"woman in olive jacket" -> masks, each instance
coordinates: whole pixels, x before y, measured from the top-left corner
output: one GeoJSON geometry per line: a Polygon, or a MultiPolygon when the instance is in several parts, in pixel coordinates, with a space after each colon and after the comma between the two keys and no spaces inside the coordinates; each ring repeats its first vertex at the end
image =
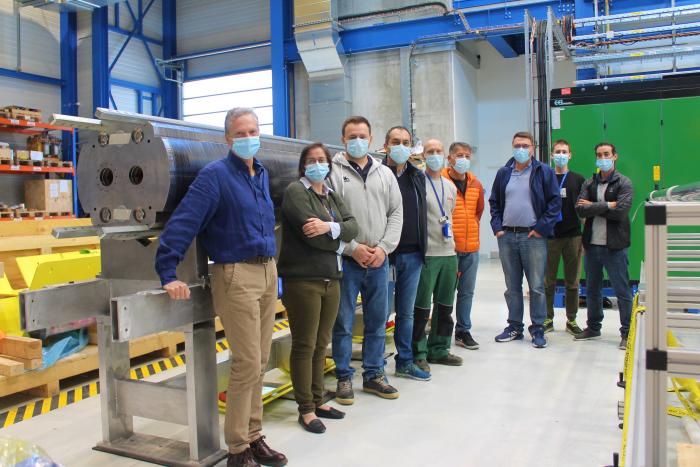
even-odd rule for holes
{"type": "Polygon", "coordinates": [[[325,356],[338,310],[340,295],[339,281],[342,274],[342,252],[346,242],[350,242],[358,233],[357,222],[338,195],[324,183],[331,170],[331,155],[321,142],[304,147],[299,162],[299,180],[291,183],[286,189],[282,205],[282,242],[278,270],[283,280],[283,293],[282,300],[289,317],[292,339],[290,362],[292,383],[300,414],[298,421],[308,432],[323,433],[326,429],[320,418],[340,419],[344,417],[344,413],[328,405],[323,404],[325,356]]]}

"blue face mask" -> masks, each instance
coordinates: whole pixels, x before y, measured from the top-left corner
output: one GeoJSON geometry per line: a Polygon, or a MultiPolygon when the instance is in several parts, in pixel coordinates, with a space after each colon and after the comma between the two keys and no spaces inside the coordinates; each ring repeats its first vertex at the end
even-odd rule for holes
{"type": "Polygon", "coordinates": [[[460,174],[465,174],[470,168],[470,160],[465,158],[456,158],[455,162],[453,167],[456,172],[460,174]]]}
{"type": "Polygon", "coordinates": [[[600,169],[603,172],[609,172],[613,167],[613,163],[614,163],[613,159],[596,159],[596,167],[600,169]]]}
{"type": "Polygon", "coordinates": [[[260,148],[260,140],[258,136],[251,136],[253,137],[239,138],[234,139],[231,148],[234,154],[235,154],[241,158],[247,160],[253,158],[258,152],[260,148]]]}
{"type": "Polygon", "coordinates": [[[520,148],[515,148],[517,149],[513,149],[513,156],[516,161],[521,164],[523,164],[529,160],[530,158],[529,150],[528,149],[520,148]]]}
{"type": "Polygon", "coordinates": [[[442,170],[444,167],[444,155],[440,154],[433,154],[427,156],[426,161],[427,166],[433,171],[436,172],[442,170]]]}
{"type": "Polygon", "coordinates": [[[305,167],[305,174],[306,178],[313,182],[320,182],[325,179],[329,172],[329,163],[320,163],[316,162],[305,167]]]}
{"type": "Polygon", "coordinates": [[[553,154],[553,159],[556,166],[560,168],[563,168],[567,166],[569,161],[569,158],[567,154],[555,154],[554,156],[553,154]]]}
{"type": "Polygon", "coordinates": [[[396,145],[390,147],[389,156],[396,164],[400,165],[406,163],[410,155],[410,148],[406,146],[402,145],[396,145]]]}
{"type": "Polygon", "coordinates": [[[369,140],[360,138],[355,138],[347,141],[347,151],[350,156],[357,159],[364,157],[368,153],[369,145],[369,140]]]}

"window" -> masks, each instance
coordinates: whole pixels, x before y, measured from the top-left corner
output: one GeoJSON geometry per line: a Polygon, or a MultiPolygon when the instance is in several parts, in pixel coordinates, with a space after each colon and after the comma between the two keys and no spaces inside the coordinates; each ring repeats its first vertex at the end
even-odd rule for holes
{"type": "Polygon", "coordinates": [[[235,107],[249,107],[254,109],[259,119],[261,134],[273,134],[272,87],[272,75],[271,70],[265,70],[186,82],[183,86],[183,119],[187,121],[216,126],[223,127],[225,116],[228,110],[235,107]]]}

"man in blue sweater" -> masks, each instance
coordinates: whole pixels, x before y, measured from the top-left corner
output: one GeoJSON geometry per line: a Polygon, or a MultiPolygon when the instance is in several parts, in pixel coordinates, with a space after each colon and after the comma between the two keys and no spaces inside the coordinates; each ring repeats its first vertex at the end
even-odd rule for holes
{"type": "Polygon", "coordinates": [[[214,263],[211,281],[214,308],[222,323],[227,338],[231,345],[231,369],[228,386],[225,425],[225,439],[229,449],[227,467],[283,466],[288,462],[284,455],[273,450],[266,444],[262,435],[262,383],[270,352],[277,295],[277,272],[274,258],[276,248],[274,232],[275,222],[273,203],[270,196],[268,171],[255,157],[260,147],[258,118],[252,109],[235,108],[228,112],[225,120],[226,140],[231,149],[226,157],[209,164],[201,170],[168,222],[161,236],[155,267],[164,288],[173,300],[186,300],[190,298],[188,285],[176,279],[176,268],[195,237],[199,236],[210,258],[214,263]]]}
{"type": "Polygon", "coordinates": [[[530,291],[530,315],[532,324],[529,329],[534,347],[543,348],[547,346],[543,324],[546,317],[546,300],[544,290],[544,280],[547,255],[547,238],[551,236],[561,210],[561,201],[558,183],[554,172],[549,166],[538,161],[533,157],[535,145],[533,136],[526,132],[515,133],[512,141],[513,157],[497,172],[490,197],[491,227],[498,240],[499,252],[506,283],[505,297],[509,313],[507,327],[495,339],[497,343],[523,339],[524,326],[523,321],[524,309],[522,285],[524,274],[527,279],[530,291]]]}

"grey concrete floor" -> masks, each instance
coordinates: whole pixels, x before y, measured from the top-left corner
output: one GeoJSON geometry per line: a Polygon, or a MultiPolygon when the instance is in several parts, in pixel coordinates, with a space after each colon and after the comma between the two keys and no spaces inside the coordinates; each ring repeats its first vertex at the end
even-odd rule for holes
{"type": "MultiPolygon", "coordinates": [[[[401,391],[398,400],[385,400],[356,391],[362,385],[358,371],[355,381],[356,404],[346,408],[347,419],[327,422],[327,432],[322,435],[307,434],[297,423],[296,405],[293,401],[278,400],[265,408],[265,432],[269,444],[287,454],[290,466],[482,466],[590,467],[612,464],[612,452],[620,450],[621,432],[617,425],[617,401],[623,398],[622,390],[616,387],[617,376],[623,365],[623,352],[617,349],[619,324],[616,310],[606,310],[602,341],[576,343],[564,331],[563,310],[557,310],[554,333],[548,334],[549,346],[545,349],[534,349],[528,340],[499,344],[492,339],[504,328],[507,312],[503,296],[504,286],[500,262],[487,260],[481,263],[473,312],[473,336],[482,346],[477,352],[456,348],[452,351],[465,359],[463,367],[433,367],[432,382],[420,382],[392,377],[394,366],[392,358],[387,367],[391,382],[401,391]]],[[[100,437],[99,399],[91,398],[0,431],[0,436],[27,440],[40,444],[56,461],[68,466],[139,466],[148,464],[91,450],[100,437]]],[[[187,433],[184,427],[137,418],[135,430],[185,440],[187,433]]],[[[585,310],[580,310],[579,325],[585,326],[585,310]]],[[[335,381],[329,376],[327,383],[331,388],[335,381]]]]}

